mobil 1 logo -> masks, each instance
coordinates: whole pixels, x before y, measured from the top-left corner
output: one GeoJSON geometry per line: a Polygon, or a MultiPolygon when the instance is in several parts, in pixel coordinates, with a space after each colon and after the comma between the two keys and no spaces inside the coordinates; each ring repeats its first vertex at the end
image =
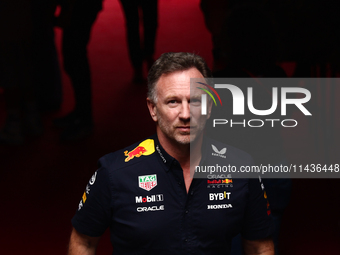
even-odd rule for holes
{"type": "Polygon", "coordinates": [[[163,194],[156,194],[158,195],[142,196],[136,196],[135,198],[135,202],[138,203],[142,203],[159,202],[164,201],[163,194]]]}

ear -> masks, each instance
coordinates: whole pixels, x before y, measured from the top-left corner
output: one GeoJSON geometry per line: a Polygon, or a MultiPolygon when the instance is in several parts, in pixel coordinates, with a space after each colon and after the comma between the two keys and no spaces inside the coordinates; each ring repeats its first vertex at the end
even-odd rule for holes
{"type": "Polygon", "coordinates": [[[158,118],[157,120],[157,109],[155,104],[148,98],[147,99],[147,105],[151,116],[154,121],[157,122],[158,118]]]}

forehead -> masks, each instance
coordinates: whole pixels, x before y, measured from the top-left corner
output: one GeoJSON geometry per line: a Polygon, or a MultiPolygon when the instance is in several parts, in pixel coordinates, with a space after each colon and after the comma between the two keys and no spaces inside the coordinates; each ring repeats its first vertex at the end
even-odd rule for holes
{"type": "Polygon", "coordinates": [[[163,95],[164,96],[171,93],[172,94],[178,94],[183,92],[190,93],[190,78],[204,78],[202,74],[195,68],[190,68],[190,69],[182,71],[178,71],[167,74],[162,75],[157,83],[156,88],[157,94],[161,96],[163,95]]]}

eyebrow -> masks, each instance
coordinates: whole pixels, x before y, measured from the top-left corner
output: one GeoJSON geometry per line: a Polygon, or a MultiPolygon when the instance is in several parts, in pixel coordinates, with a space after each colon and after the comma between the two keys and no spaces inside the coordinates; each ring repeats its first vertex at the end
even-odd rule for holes
{"type": "Polygon", "coordinates": [[[174,94],[171,94],[167,96],[166,95],[165,100],[167,100],[173,98],[177,98],[178,96],[174,94]]]}
{"type": "Polygon", "coordinates": [[[201,98],[201,95],[203,94],[197,94],[197,93],[193,95],[190,95],[190,98],[201,98]]]}

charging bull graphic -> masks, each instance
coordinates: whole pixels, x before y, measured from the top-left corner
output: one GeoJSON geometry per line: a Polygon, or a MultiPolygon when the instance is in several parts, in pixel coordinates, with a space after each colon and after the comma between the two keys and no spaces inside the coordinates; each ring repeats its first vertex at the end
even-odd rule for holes
{"type": "Polygon", "coordinates": [[[143,155],[145,156],[150,155],[155,151],[154,142],[154,140],[152,139],[147,139],[141,143],[135,148],[129,152],[130,151],[126,151],[125,150],[124,155],[128,157],[124,159],[126,163],[135,157],[139,157],[143,155]]]}

